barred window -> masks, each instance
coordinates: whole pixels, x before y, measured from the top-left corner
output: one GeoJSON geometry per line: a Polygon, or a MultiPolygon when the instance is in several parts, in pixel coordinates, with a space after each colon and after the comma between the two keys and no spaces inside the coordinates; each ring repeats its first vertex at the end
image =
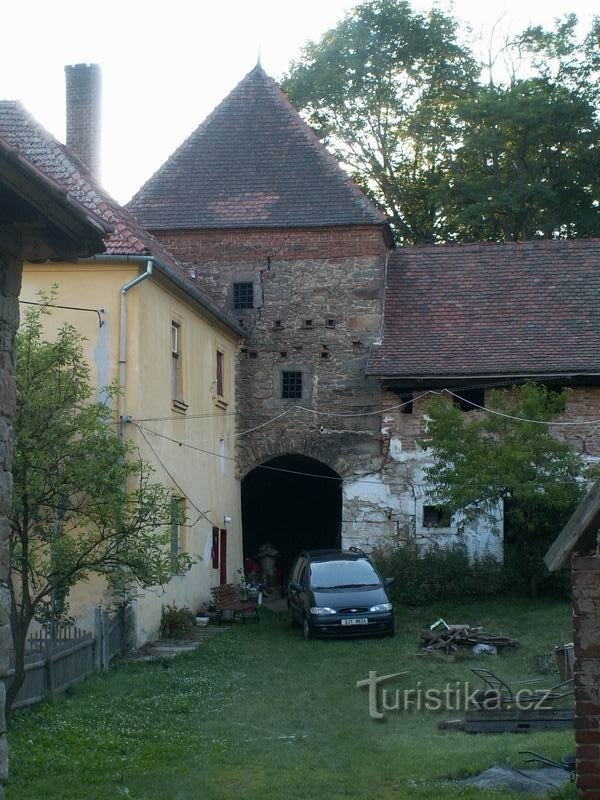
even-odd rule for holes
{"type": "Polygon", "coordinates": [[[298,371],[282,371],[282,399],[302,399],[302,372],[298,371]]]}
{"type": "Polygon", "coordinates": [[[254,286],[252,282],[237,282],[233,284],[233,295],[234,309],[238,310],[254,308],[254,286]]]}

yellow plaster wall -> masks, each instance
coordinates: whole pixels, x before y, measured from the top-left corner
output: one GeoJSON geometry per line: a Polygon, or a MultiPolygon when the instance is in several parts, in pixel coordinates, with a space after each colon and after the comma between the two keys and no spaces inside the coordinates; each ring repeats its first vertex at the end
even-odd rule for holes
{"type": "MultiPolygon", "coordinates": [[[[144,459],[153,464],[156,479],[187,499],[186,549],[195,560],[191,570],[183,576],[174,576],[167,586],[143,591],[136,602],[136,630],[139,643],[157,636],[163,604],[187,605],[194,610],[210,597],[210,587],[219,583],[219,574],[211,564],[212,524],[228,530],[227,580],[233,580],[242,564],[240,489],[233,463],[235,422],[234,373],[238,342],[234,334],[211,318],[158,273],[131,289],[127,296],[127,351],[125,411],[135,422],[126,426],[127,437],[138,447],[144,459]],[[181,324],[185,411],[173,408],[171,397],[171,319],[181,324]],[[215,397],[216,359],[217,348],[225,355],[225,398],[215,397]],[[174,442],[184,442],[218,455],[201,452],[174,442]],[[145,426],[148,443],[135,423],[145,426]],[[176,441],[155,436],[150,430],[176,441]],[[224,524],[225,516],[231,517],[231,523],[224,524]]],[[[86,337],[86,355],[96,387],[118,379],[120,299],[120,287],[140,273],[138,267],[126,264],[24,264],[22,300],[37,300],[36,291],[59,284],[57,304],[102,309],[103,326],[99,328],[96,314],[55,308],[45,322],[49,338],[62,322],[69,321],[86,337]]],[[[73,588],[70,611],[86,627],[93,625],[93,609],[100,601],[107,602],[104,582],[94,576],[73,588]]]]}

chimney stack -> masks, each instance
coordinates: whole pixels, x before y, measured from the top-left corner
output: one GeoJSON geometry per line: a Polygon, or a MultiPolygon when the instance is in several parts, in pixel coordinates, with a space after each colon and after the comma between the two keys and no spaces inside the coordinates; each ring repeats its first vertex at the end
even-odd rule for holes
{"type": "Polygon", "coordinates": [[[66,144],[90,170],[95,178],[99,179],[100,124],[101,88],[101,72],[98,64],[82,64],[65,66],[66,86],[66,144]]]}

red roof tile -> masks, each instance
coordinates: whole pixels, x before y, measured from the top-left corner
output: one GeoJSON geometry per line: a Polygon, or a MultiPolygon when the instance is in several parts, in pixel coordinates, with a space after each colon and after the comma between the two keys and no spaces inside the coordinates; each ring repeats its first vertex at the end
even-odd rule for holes
{"type": "Polygon", "coordinates": [[[197,229],[253,227],[302,227],[340,225],[386,224],[385,218],[351,180],[299,115],[273,80],[257,65],[134,196],[128,207],[150,229],[197,229]]]}
{"type": "Polygon", "coordinates": [[[105,238],[106,253],[117,255],[153,255],[172,267],[178,267],[177,262],[164,246],[143,228],[139,222],[96,184],[90,172],[74,153],[59,142],[38,123],[17,101],[0,101],[0,137],[10,146],[18,150],[20,156],[66,192],[68,196],[105,221],[114,231],[105,238]]]}
{"type": "Polygon", "coordinates": [[[600,240],[576,240],[413,247],[403,247],[390,256],[382,345],[372,350],[367,368],[369,375],[397,377],[429,376],[590,374],[600,372],[600,240]]]}

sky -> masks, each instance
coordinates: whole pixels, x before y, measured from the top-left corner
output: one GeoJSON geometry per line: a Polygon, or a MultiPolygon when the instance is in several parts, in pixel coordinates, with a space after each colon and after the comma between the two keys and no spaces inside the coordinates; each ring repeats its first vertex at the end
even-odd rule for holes
{"type": "MultiPolygon", "coordinates": [[[[3,42],[0,51],[0,99],[18,99],[51,133],[64,142],[64,65],[84,62],[101,64],[103,87],[101,176],[104,187],[120,202],[124,204],[256,63],[258,55],[265,70],[278,80],[307,41],[317,39],[356,5],[356,0],[117,0],[92,3],[88,0],[30,0],[26,3],[4,0],[2,11],[3,42]]],[[[555,18],[574,11],[586,27],[599,9],[597,0],[459,0],[437,0],[439,8],[453,12],[461,21],[461,30],[479,46],[488,42],[492,26],[502,16],[501,29],[515,33],[531,23],[550,27],[555,18]]],[[[431,0],[412,0],[413,7],[424,11],[431,7],[431,0]]]]}

